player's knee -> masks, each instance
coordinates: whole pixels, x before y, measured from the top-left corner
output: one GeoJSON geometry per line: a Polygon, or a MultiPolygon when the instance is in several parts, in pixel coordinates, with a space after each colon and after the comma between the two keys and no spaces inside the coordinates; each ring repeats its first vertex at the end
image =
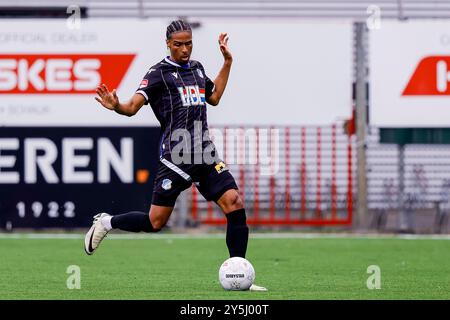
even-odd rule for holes
{"type": "Polygon", "coordinates": [[[168,221],[173,209],[173,207],[161,207],[152,205],[151,210],[150,208],[149,216],[150,222],[152,226],[152,232],[158,232],[166,225],[167,221],[168,221]]]}
{"type": "Polygon", "coordinates": [[[163,219],[151,219],[151,222],[153,229],[154,232],[158,232],[166,225],[166,221],[163,219]]]}
{"type": "Polygon", "coordinates": [[[165,226],[166,222],[166,220],[162,218],[158,217],[155,217],[150,214],[149,217],[152,230],[152,232],[159,232],[165,226]]]}
{"type": "Polygon", "coordinates": [[[234,190],[234,192],[230,194],[229,198],[227,200],[225,206],[225,210],[226,212],[230,212],[241,209],[245,206],[243,206],[243,201],[237,190],[234,190]]]}
{"type": "Polygon", "coordinates": [[[239,193],[236,190],[232,205],[234,208],[234,210],[242,209],[244,206],[243,201],[239,193]]]}

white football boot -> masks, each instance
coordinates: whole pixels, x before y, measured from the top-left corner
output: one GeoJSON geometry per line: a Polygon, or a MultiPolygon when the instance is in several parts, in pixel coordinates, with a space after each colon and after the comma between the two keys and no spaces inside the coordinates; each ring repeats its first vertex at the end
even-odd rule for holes
{"type": "Polygon", "coordinates": [[[268,289],[264,287],[258,286],[254,284],[252,284],[249,289],[251,291],[268,291],[268,289]]]}
{"type": "Polygon", "coordinates": [[[98,247],[109,231],[102,225],[101,219],[106,216],[111,216],[106,213],[101,213],[94,216],[93,224],[87,233],[85,237],[85,251],[88,255],[92,255],[98,247]]]}

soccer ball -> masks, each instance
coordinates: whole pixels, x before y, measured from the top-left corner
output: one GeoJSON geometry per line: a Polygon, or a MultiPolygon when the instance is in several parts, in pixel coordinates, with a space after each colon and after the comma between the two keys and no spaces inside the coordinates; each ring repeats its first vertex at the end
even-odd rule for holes
{"type": "Polygon", "coordinates": [[[232,257],[223,262],[219,270],[219,280],[222,286],[226,290],[248,290],[253,283],[255,278],[255,271],[252,265],[249,261],[244,258],[238,257],[232,257]]]}

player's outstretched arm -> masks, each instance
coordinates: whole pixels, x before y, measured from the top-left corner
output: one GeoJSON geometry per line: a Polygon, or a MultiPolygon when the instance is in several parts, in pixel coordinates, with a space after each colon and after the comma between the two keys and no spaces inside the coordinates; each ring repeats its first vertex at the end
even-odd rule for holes
{"type": "Polygon", "coordinates": [[[218,104],[223,94],[228,81],[229,76],[233,59],[231,53],[228,48],[228,41],[229,37],[228,37],[227,33],[221,33],[218,40],[221,52],[224,58],[224,63],[215,80],[214,79],[215,89],[213,93],[207,100],[208,103],[214,106],[218,104]]]}
{"type": "Polygon", "coordinates": [[[140,94],[134,94],[132,98],[128,102],[124,103],[120,103],[120,102],[115,89],[111,92],[110,92],[105,84],[101,84],[103,85],[98,86],[96,90],[98,97],[95,97],[95,100],[99,102],[102,106],[110,110],[112,110],[120,114],[128,116],[132,116],[138,112],[140,108],[145,104],[145,98],[140,94]]]}

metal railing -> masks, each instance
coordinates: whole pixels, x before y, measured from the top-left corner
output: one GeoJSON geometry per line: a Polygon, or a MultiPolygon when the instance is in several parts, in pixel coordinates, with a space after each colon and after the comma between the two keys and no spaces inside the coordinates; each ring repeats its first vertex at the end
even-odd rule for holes
{"type": "Polygon", "coordinates": [[[371,128],[372,132],[369,136],[367,162],[369,185],[368,193],[370,209],[403,209],[407,208],[424,209],[434,209],[437,204],[443,207],[450,207],[450,145],[409,145],[405,147],[404,159],[401,163],[399,146],[391,144],[378,144],[379,137],[377,128],[371,128]],[[404,172],[404,190],[402,195],[400,192],[400,166],[403,162],[404,172]]]}
{"type": "MultiPolygon", "coordinates": [[[[278,165],[275,175],[261,175],[261,167],[254,163],[236,163],[236,152],[230,155],[231,148],[243,149],[238,145],[230,146],[231,135],[217,144],[221,158],[225,159],[240,188],[248,213],[249,223],[257,225],[351,225],[357,199],[355,137],[348,137],[344,132],[341,124],[331,126],[283,127],[273,127],[279,131],[278,140],[278,165]]],[[[406,147],[403,160],[399,158],[398,146],[379,143],[379,130],[371,126],[368,136],[367,148],[368,205],[372,222],[379,215],[394,213],[399,217],[405,215],[409,217],[418,212],[428,215],[428,222],[445,217],[450,210],[450,145],[411,145],[406,147]],[[400,166],[404,162],[404,192],[400,193],[400,166]]],[[[188,197],[183,198],[184,205],[194,221],[210,224],[221,224],[226,223],[218,207],[211,202],[206,202],[193,185],[188,197]]],[[[222,132],[234,129],[229,127],[215,127],[222,132]]],[[[395,228],[401,229],[401,217],[395,228]]]]}
{"type": "MultiPolygon", "coordinates": [[[[305,126],[241,127],[231,126],[213,127],[220,138],[216,143],[219,155],[226,162],[240,189],[241,195],[248,210],[248,223],[258,225],[351,225],[353,208],[355,155],[353,151],[354,138],[345,134],[342,125],[331,125],[327,126],[305,126]]],[[[193,220],[208,224],[224,224],[225,220],[218,207],[211,202],[206,202],[193,185],[189,201],[193,220]]]]}

